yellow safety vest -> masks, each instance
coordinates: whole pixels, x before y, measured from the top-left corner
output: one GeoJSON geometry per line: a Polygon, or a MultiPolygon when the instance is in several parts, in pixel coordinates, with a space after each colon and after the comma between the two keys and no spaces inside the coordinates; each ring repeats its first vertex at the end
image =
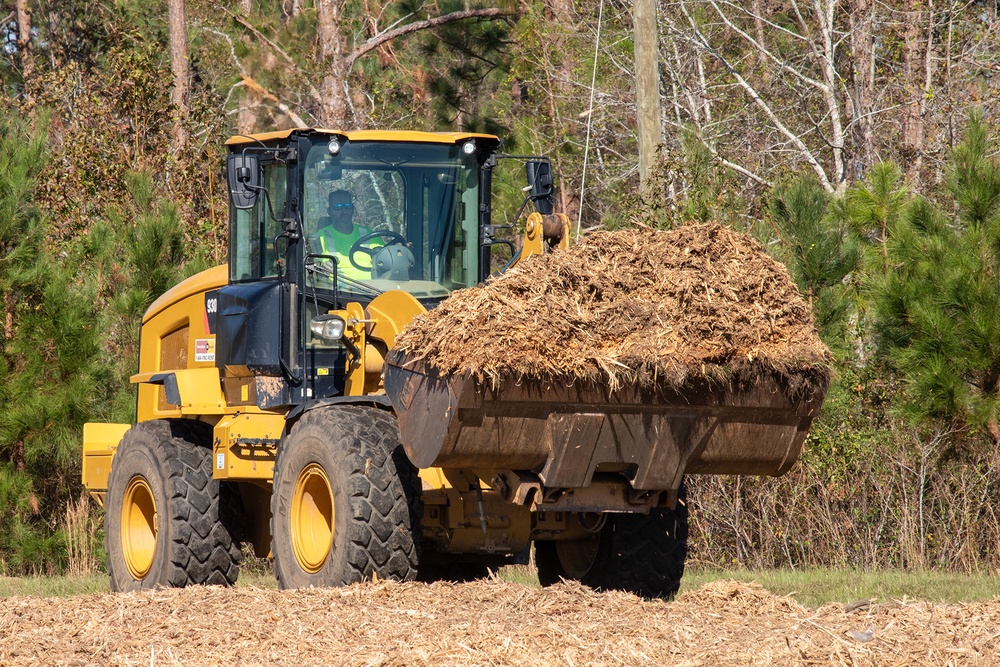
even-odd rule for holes
{"type": "MultiPolygon", "coordinates": [[[[358,269],[350,261],[348,254],[353,244],[364,235],[371,232],[361,227],[355,225],[351,233],[344,234],[335,229],[331,224],[319,229],[318,235],[322,254],[337,256],[338,262],[338,274],[356,280],[371,280],[371,271],[358,269]]],[[[372,239],[377,246],[378,239],[372,239]]],[[[365,253],[357,253],[361,255],[365,253]]]]}

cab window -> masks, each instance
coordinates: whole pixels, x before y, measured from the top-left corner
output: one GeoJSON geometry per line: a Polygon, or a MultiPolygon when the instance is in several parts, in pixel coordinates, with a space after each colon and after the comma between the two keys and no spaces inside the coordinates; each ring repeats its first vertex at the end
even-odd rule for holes
{"type": "Polygon", "coordinates": [[[235,282],[278,276],[273,242],[279,231],[279,219],[285,217],[288,169],[285,163],[263,163],[263,190],[257,198],[254,207],[246,210],[232,209],[230,251],[230,279],[235,282]]]}

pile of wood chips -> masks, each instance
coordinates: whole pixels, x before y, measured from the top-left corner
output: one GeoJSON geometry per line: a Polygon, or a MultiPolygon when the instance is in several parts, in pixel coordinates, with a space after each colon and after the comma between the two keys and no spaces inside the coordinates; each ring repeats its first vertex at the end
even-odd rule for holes
{"type": "Polygon", "coordinates": [[[534,256],[485,285],[457,291],[433,310],[416,318],[395,341],[408,366],[422,363],[443,374],[469,372],[495,386],[503,380],[581,381],[616,389],[623,386],[678,389],[694,379],[752,383],[762,374],[775,375],[799,389],[825,388],[830,375],[830,353],[818,337],[810,310],[784,267],[765,253],[756,240],[718,224],[695,224],[668,231],[641,229],[593,233],[567,251],[534,256]]]}
{"type": "Polygon", "coordinates": [[[525,665],[706,666],[785,665],[995,665],[1000,654],[1000,598],[981,603],[935,604],[905,600],[846,606],[834,603],[814,610],[751,585],[724,580],[681,594],[675,602],[645,600],[620,592],[596,593],[577,584],[564,583],[545,590],[491,579],[463,584],[375,582],[344,588],[278,592],[251,588],[187,588],[131,594],[101,594],[68,598],[15,597],[0,599],[0,665],[32,665],[283,665],[422,666],[525,665]]]}

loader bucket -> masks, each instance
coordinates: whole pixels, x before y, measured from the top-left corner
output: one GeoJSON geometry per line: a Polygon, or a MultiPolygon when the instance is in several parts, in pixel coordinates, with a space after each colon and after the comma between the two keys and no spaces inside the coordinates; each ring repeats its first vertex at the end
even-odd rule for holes
{"type": "Polygon", "coordinates": [[[623,473],[636,491],[677,490],[683,474],[725,474],[782,475],[795,461],[825,393],[825,383],[797,395],[788,389],[788,377],[764,376],[744,387],[705,382],[682,390],[643,390],[627,387],[611,393],[605,388],[568,383],[561,385],[537,381],[503,382],[496,388],[469,375],[442,377],[420,361],[409,360],[394,350],[386,360],[384,385],[396,411],[402,443],[412,462],[419,467],[471,468],[525,471],[535,474],[546,488],[579,488],[588,486],[596,473],[623,473]]]}

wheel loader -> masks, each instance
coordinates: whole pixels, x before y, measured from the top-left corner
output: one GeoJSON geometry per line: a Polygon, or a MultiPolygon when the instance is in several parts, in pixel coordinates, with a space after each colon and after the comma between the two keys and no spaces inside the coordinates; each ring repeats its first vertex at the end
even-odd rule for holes
{"type": "Polygon", "coordinates": [[[655,597],[675,594],[683,573],[688,529],[684,474],[781,474],[794,463],[822,397],[792,397],[771,387],[658,394],[584,387],[492,386],[467,375],[445,376],[395,355],[394,342],[406,325],[459,289],[476,286],[528,257],[569,247],[569,221],[552,210],[552,169],[546,158],[502,155],[498,138],[489,134],[297,129],[230,138],[226,160],[230,205],[229,262],[184,280],[153,302],[141,321],[136,424],[87,423],[83,432],[83,482],[104,509],[108,573],[113,591],[235,582],[244,543],[259,557],[271,557],[280,587],[339,586],[372,579],[466,579],[523,558],[531,546],[542,585],[572,578],[600,589],[621,589],[655,597]],[[499,238],[492,216],[493,175],[502,160],[521,160],[527,176],[524,206],[533,205],[516,243],[499,238]],[[349,206],[354,227],[349,235],[324,233],[349,206]]]}

